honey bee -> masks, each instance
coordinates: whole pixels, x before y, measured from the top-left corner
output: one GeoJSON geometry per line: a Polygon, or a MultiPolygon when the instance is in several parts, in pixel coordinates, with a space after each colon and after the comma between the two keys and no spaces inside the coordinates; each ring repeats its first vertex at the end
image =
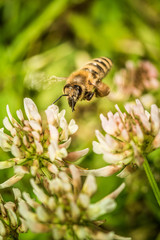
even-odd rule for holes
{"type": "Polygon", "coordinates": [[[110,70],[112,66],[112,62],[109,58],[103,57],[93,59],[86,64],[80,69],[72,73],[71,74],[67,79],[66,84],[63,89],[64,94],[61,95],[57,100],[52,103],[54,103],[59,100],[62,96],[67,96],[69,105],[72,109],[74,112],[77,101],[81,100],[85,100],[90,101],[94,95],[97,97],[103,97],[108,95],[110,91],[109,86],[102,82],[103,78],[107,75],[110,70]]]}

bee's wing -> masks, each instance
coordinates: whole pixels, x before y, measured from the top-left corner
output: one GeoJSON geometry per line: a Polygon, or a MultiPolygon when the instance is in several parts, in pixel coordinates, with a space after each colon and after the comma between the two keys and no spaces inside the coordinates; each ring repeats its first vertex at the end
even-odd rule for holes
{"type": "Polygon", "coordinates": [[[68,79],[65,77],[57,77],[53,75],[49,77],[48,76],[47,81],[50,81],[51,83],[59,81],[65,81],[68,79]]]}
{"type": "Polygon", "coordinates": [[[47,88],[52,84],[55,82],[58,82],[65,81],[68,79],[64,77],[58,77],[53,75],[48,77],[49,76],[47,76],[42,72],[33,72],[35,73],[30,73],[26,75],[24,81],[28,88],[36,90],[46,89],[47,88]]]}

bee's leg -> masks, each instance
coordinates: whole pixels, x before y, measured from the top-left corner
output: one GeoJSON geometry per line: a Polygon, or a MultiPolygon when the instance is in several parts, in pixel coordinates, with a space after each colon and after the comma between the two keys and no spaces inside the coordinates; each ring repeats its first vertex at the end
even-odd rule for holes
{"type": "Polygon", "coordinates": [[[97,82],[95,86],[95,93],[96,97],[103,97],[108,95],[110,91],[110,87],[109,89],[108,85],[104,84],[106,83],[101,82],[97,82]]]}
{"type": "Polygon", "coordinates": [[[91,100],[94,94],[94,92],[86,92],[85,97],[84,95],[84,99],[85,99],[89,101],[91,100]]]}

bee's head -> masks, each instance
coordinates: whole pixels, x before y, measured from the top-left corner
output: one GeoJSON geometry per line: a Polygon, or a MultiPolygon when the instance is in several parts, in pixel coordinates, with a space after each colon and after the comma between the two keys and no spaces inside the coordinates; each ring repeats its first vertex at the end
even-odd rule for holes
{"type": "Polygon", "coordinates": [[[67,84],[64,87],[64,95],[65,93],[68,97],[68,102],[69,106],[73,109],[71,110],[74,111],[74,108],[77,102],[81,96],[82,92],[82,88],[79,85],[67,84]]]}

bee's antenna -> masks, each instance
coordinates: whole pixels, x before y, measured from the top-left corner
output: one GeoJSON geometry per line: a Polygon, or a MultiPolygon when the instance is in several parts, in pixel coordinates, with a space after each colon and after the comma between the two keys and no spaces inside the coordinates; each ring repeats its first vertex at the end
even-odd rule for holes
{"type": "Polygon", "coordinates": [[[52,104],[53,104],[58,101],[61,97],[66,96],[68,96],[68,94],[63,94],[55,100],[52,104]]]}

